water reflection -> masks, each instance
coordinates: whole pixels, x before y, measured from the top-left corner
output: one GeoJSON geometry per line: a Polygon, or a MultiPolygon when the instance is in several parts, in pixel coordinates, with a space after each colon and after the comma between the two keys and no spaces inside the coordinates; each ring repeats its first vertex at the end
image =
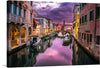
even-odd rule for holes
{"type": "Polygon", "coordinates": [[[27,66],[25,67],[30,66],[54,66],[58,65],[56,66],[61,65],[70,65],[74,64],[72,65],[76,64],[74,65],[85,64],[93,64],[97,63],[89,53],[81,47],[81,45],[76,42],[74,38],[72,38],[72,42],[63,45],[63,38],[51,37],[53,38],[48,39],[50,40],[44,40],[46,41],[42,40],[41,42],[38,46],[37,51],[39,52],[35,52],[38,54],[35,54],[34,49],[29,47],[30,46],[27,46],[19,51],[9,56],[7,56],[7,59],[8,67],[18,67],[27,66]]]}
{"type": "Polygon", "coordinates": [[[33,56],[33,53],[29,52],[29,47],[26,47],[24,48],[18,52],[15,53],[9,56],[8,57],[8,62],[7,60],[8,64],[9,67],[13,67],[26,66],[31,66],[35,63],[33,62],[36,62],[35,58],[34,60],[35,56],[33,56]],[[32,63],[31,64],[31,62],[32,62],[32,63]]]}
{"type": "Polygon", "coordinates": [[[40,51],[36,52],[38,54],[35,54],[34,49],[29,47],[30,46],[27,46],[19,51],[9,56],[7,56],[7,61],[8,59],[7,63],[8,67],[18,67],[27,66],[25,67],[30,66],[54,66],[58,65],[56,66],[61,65],[70,65],[74,64],[72,65],[87,64],[94,64],[98,63],[86,50],[82,48],[80,44],[78,42],[77,43],[73,37],[72,39],[72,43],[64,44],[64,47],[63,44],[63,38],[55,38],[53,37],[48,40],[45,40],[47,41],[42,40],[40,45],[37,46],[42,46],[37,48],[39,49],[36,49],[40,51]]]}
{"type": "Polygon", "coordinates": [[[70,49],[70,46],[64,46],[63,45],[62,46],[63,42],[61,38],[57,38],[53,40],[52,43],[52,45],[49,49],[48,47],[44,53],[40,53],[36,58],[36,62],[37,61],[35,65],[33,66],[50,66],[63,65],[72,65],[72,49],[70,49]]]}
{"type": "Polygon", "coordinates": [[[41,41],[39,45],[38,44],[36,50],[33,48],[29,46],[31,45],[24,47],[26,48],[24,48],[13,54],[7,56],[7,63],[8,67],[22,67],[27,66],[25,67],[29,66],[33,66],[36,62],[36,55],[40,52],[44,52],[46,48],[50,47],[51,43],[52,45],[52,40],[56,37],[54,37],[50,38],[50,39],[45,41],[43,40],[41,41]]]}

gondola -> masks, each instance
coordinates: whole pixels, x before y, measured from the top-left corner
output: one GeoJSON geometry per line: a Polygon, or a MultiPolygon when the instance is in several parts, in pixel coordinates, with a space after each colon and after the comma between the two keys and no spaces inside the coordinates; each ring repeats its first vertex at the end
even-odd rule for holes
{"type": "Polygon", "coordinates": [[[70,44],[71,40],[70,34],[67,34],[67,32],[64,39],[63,37],[63,46],[68,46],[70,44]]]}
{"type": "Polygon", "coordinates": [[[30,51],[36,54],[36,52],[37,54],[39,49],[38,48],[39,46],[38,45],[41,40],[42,39],[38,39],[37,41],[38,36],[34,35],[30,36],[34,38],[33,39],[30,46],[30,51]]]}

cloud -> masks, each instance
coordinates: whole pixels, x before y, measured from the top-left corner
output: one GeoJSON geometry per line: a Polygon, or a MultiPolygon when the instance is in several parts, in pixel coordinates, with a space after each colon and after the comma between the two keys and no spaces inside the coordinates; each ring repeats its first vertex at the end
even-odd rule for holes
{"type": "Polygon", "coordinates": [[[55,38],[51,47],[47,49],[46,50],[44,53],[41,53],[37,56],[36,61],[37,59],[35,66],[51,66],[64,65],[72,65],[72,48],[71,50],[69,46],[62,46],[62,42],[63,43],[61,39],[57,38],[56,39],[55,38]]]}
{"type": "Polygon", "coordinates": [[[50,2],[45,2],[45,5],[43,8],[42,5],[44,5],[44,3],[38,2],[40,3],[36,2],[38,3],[35,3],[35,8],[34,6],[35,10],[39,13],[39,15],[52,19],[54,22],[58,23],[63,21],[64,20],[69,23],[72,23],[73,19],[73,13],[74,5],[77,5],[79,3],[69,3],[65,2],[61,3],[54,2],[48,3],[50,2]],[[41,7],[39,6],[38,5],[39,3],[40,5],[41,3],[41,7]],[[38,6],[38,7],[37,8],[37,6],[38,6]]]}

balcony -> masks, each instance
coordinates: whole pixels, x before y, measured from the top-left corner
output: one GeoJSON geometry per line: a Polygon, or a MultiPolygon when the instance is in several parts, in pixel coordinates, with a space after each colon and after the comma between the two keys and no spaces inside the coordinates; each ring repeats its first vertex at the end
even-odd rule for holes
{"type": "Polygon", "coordinates": [[[20,24],[21,25],[25,23],[25,18],[21,16],[16,15],[11,13],[8,13],[7,17],[8,15],[7,22],[9,23],[14,22],[16,24],[20,24]]]}

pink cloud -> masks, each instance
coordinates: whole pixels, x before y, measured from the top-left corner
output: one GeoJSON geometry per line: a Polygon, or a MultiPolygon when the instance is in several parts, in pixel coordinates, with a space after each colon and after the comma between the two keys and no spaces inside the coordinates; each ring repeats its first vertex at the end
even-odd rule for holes
{"type": "Polygon", "coordinates": [[[44,53],[40,53],[37,57],[36,60],[37,60],[35,66],[50,66],[63,65],[72,65],[72,49],[71,51],[70,46],[62,46],[62,39],[58,38],[54,39],[55,40],[51,43],[53,43],[51,47],[47,49],[46,50],[44,53]]]}

